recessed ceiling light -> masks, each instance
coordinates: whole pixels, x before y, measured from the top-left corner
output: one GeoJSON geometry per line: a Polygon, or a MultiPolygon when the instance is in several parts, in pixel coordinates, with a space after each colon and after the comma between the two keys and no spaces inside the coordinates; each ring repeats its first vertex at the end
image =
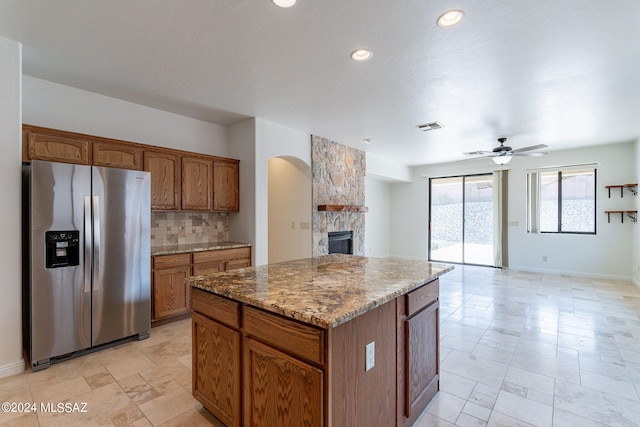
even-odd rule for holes
{"type": "Polygon", "coordinates": [[[464,11],[457,9],[452,9],[444,12],[438,17],[437,21],[437,25],[443,28],[452,27],[461,22],[464,17],[464,11]]]}
{"type": "Polygon", "coordinates": [[[295,4],[297,0],[272,0],[274,4],[278,6],[283,8],[287,8],[292,6],[295,5],[295,4]]]}
{"type": "Polygon", "coordinates": [[[351,58],[355,61],[360,61],[358,62],[370,60],[373,55],[374,54],[370,51],[365,49],[357,49],[351,53],[351,58]]]}

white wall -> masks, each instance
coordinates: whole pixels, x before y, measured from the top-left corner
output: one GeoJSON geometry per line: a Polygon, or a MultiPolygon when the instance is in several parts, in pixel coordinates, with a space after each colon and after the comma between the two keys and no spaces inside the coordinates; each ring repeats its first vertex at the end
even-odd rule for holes
{"type": "MultiPolygon", "coordinates": [[[[624,199],[607,197],[605,185],[635,182],[637,177],[634,148],[632,142],[570,150],[553,151],[541,158],[516,158],[506,168],[510,170],[509,187],[509,248],[510,268],[525,270],[627,279],[632,277],[632,260],[633,236],[638,225],[626,220],[624,224],[614,217],[609,225],[604,210],[632,209],[636,202],[626,194],[624,199]],[[597,235],[573,235],[531,234],[526,232],[526,173],[529,168],[569,165],[598,162],[597,193],[597,235]],[[542,256],[547,256],[547,262],[542,261],[542,256]]],[[[490,172],[494,169],[488,158],[472,161],[418,167],[413,169],[413,182],[409,184],[392,184],[391,205],[391,228],[393,235],[391,242],[392,255],[425,259],[427,255],[428,185],[428,177],[490,172]]]]}
{"type": "Polygon", "coordinates": [[[254,265],[262,265],[268,263],[268,159],[275,157],[289,157],[299,159],[310,166],[311,162],[311,146],[309,134],[278,125],[258,118],[248,120],[230,127],[230,151],[231,157],[241,159],[240,196],[240,213],[229,217],[230,233],[230,239],[253,243],[253,249],[254,265]],[[251,162],[252,170],[248,171],[243,168],[243,163],[251,162]],[[251,229],[254,234],[248,234],[251,229]]]}
{"type": "Polygon", "coordinates": [[[21,44],[0,37],[0,124],[0,189],[3,205],[0,215],[0,223],[2,231],[0,239],[0,270],[2,277],[0,285],[0,378],[15,374],[24,370],[24,361],[22,357],[21,276],[21,86],[21,44]]]}
{"type": "Polygon", "coordinates": [[[411,182],[411,168],[403,164],[368,153],[367,154],[367,158],[366,173],[368,177],[376,178],[380,180],[390,181],[411,182]]]}
{"type": "Polygon", "coordinates": [[[214,124],[186,117],[117,99],[23,75],[23,122],[29,124],[140,143],[220,156],[229,157],[228,128],[214,124]]]}
{"type": "MultiPolygon", "coordinates": [[[[256,199],[255,195],[256,183],[255,165],[256,161],[255,146],[255,119],[252,118],[231,126],[229,135],[230,141],[230,157],[240,159],[239,193],[240,191],[239,212],[229,216],[229,240],[252,244],[252,264],[257,266],[258,251],[256,247],[256,199]]],[[[260,257],[264,256],[260,252],[260,257]]]]}
{"type": "Polygon", "coordinates": [[[305,163],[295,158],[287,157],[292,161],[282,158],[272,158],[268,160],[268,263],[274,263],[308,257],[312,257],[312,236],[311,223],[312,217],[311,196],[311,168],[305,163]]]}
{"type": "MultiPolygon", "coordinates": [[[[390,252],[390,183],[381,180],[372,178],[368,175],[365,181],[365,205],[370,209],[365,215],[365,245],[366,255],[372,257],[388,257],[390,252]]],[[[367,161],[369,160],[369,156],[367,156],[367,161]]]]}

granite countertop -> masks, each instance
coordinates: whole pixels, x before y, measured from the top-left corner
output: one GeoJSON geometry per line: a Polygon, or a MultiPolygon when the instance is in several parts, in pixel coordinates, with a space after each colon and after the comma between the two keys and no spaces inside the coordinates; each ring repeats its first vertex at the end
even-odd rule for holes
{"type": "Polygon", "coordinates": [[[324,328],[333,328],[431,281],[454,268],[450,265],[413,260],[389,258],[375,258],[347,255],[334,254],[325,256],[247,268],[204,276],[187,277],[186,282],[197,288],[244,303],[324,328]]]}
{"type": "Polygon", "coordinates": [[[245,243],[225,241],[225,242],[200,243],[194,244],[183,244],[159,246],[151,246],[150,251],[152,256],[184,253],[227,249],[249,247],[252,245],[245,243]]]}

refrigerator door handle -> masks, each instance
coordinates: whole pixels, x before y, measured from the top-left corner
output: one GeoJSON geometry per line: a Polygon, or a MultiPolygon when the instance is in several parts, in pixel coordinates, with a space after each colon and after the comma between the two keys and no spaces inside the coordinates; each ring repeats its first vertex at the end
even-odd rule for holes
{"type": "Polygon", "coordinates": [[[91,271],[92,265],[91,261],[92,251],[92,233],[91,210],[90,196],[84,196],[84,249],[83,253],[84,257],[84,293],[89,293],[91,290],[91,271]]]}
{"type": "Polygon", "coordinates": [[[96,291],[100,289],[100,284],[99,280],[100,274],[100,249],[101,245],[100,232],[100,221],[99,196],[92,196],[93,206],[92,205],[93,214],[93,264],[92,268],[93,274],[93,290],[96,291]]]}

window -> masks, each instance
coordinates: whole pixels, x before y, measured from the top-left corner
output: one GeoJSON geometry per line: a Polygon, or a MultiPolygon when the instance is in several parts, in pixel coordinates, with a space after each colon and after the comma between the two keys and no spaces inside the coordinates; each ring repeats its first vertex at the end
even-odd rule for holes
{"type": "Polygon", "coordinates": [[[596,166],[580,166],[538,170],[528,174],[528,231],[544,233],[571,233],[596,234],[596,166]]]}

